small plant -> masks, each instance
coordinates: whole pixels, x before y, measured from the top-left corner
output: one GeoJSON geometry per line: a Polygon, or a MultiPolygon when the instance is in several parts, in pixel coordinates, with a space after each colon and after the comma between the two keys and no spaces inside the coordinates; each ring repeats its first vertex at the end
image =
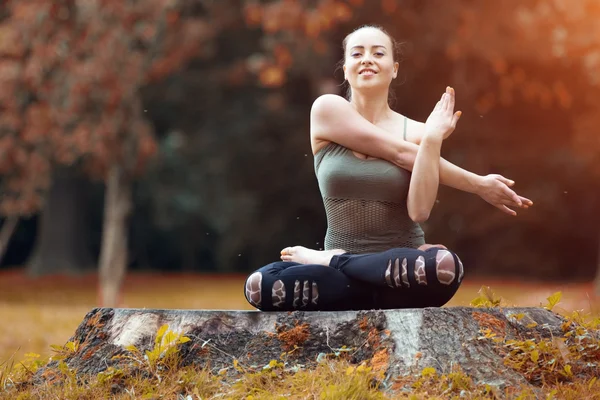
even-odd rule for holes
{"type": "Polygon", "coordinates": [[[12,383],[11,376],[12,371],[13,373],[14,360],[13,356],[10,359],[0,364],[0,390],[5,390],[8,385],[12,383]]]}
{"type": "Polygon", "coordinates": [[[470,305],[474,307],[490,308],[495,307],[499,307],[502,302],[502,298],[496,296],[496,294],[492,291],[490,287],[486,286],[482,286],[478,292],[479,296],[471,301],[470,305]]]}
{"type": "Polygon", "coordinates": [[[68,341],[64,346],[54,345],[49,346],[53,350],[55,354],[52,358],[54,360],[62,360],[73,355],[78,352],[80,345],[78,341],[68,341]]]}
{"type": "Polygon", "coordinates": [[[182,334],[171,331],[166,323],[158,329],[154,342],[154,347],[150,350],[143,352],[134,345],[130,345],[125,348],[130,352],[130,355],[120,356],[118,357],[130,359],[147,368],[150,373],[160,379],[159,372],[167,369],[176,367],[178,363],[179,344],[180,345],[191,340],[182,334]]]}
{"type": "Polygon", "coordinates": [[[555,292],[555,293],[548,297],[547,299],[548,303],[542,307],[548,310],[552,311],[555,306],[559,303],[562,297],[562,293],[560,292],[555,292]]]}

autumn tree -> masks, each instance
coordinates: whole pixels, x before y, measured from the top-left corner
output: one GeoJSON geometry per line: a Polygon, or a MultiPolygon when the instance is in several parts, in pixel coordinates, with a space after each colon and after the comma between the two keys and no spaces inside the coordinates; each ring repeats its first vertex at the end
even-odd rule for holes
{"type": "MultiPolygon", "coordinates": [[[[105,182],[105,205],[100,266],[101,298],[104,305],[114,305],[127,261],[127,219],[131,209],[131,182],[155,151],[152,130],[145,118],[139,95],[140,87],[164,76],[179,67],[199,50],[210,35],[207,22],[195,17],[179,18],[186,2],[152,1],[83,1],[64,0],[55,2],[35,1],[9,1],[3,3],[3,19],[0,25],[0,110],[0,172],[3,176],[0,209],[4,215],[29,215],[43,207],[45,194],[52,185],[52,179],[59,166],[74,166],[105,182]]],[[[46,237],[40,237],[41,242],[61,236],[60,226],[52,226],[46,237]]],[[[43,253],[31,268],[38,269],[37,263],[47,262],[43,253]]],[[[50,271],[59,272],[65,266],[51,266],[50,271]]],[[[77,237],[70,236],[62,239],[76,241],[77,237]]],[[[53,210],[46,209],[44,214],[51,214],[53,210]]],[[[67,215],[77,210],[65,210],[67,215]]]]}

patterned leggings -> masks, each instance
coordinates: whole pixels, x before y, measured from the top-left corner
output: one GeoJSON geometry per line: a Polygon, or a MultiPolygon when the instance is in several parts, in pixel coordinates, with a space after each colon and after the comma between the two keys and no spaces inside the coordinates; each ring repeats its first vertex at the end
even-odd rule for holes
{"type": "Polygon", "coordinates": [[[397,248],[378,253],[357,255],[347,253],[333,257],[328,267],[321,265],[309,265],[290,262],[276,262],[266,265],[249,276],[245,283],[245,297],[251,305],[263,311],[291,311],[296,310],[331,311],[406,308],[439,307],[449,301],[459,288],[464,272],[462,263],[455,253],[441,248],[433,247],[424,251],[410,248],[397,248]]]}

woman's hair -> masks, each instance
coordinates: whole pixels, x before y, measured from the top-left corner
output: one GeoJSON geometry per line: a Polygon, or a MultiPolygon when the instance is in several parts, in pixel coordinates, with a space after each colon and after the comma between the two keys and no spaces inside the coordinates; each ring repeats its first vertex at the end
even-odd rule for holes
{"type": "MultiPolygon", "coordinates": [[[[340,60],[338,68],[342,68],[345,63],[347,48],[347,44],[349,39],[351,35],[357,31],[365,28],[369,28],[376,29],[380,31],[386,35],[389,39],[392,45],[392,57],[394,62],[401,60],[401,52],[400,45],[391,34],[389,34],[382,26],[376,25],[372,25],[369,24],[360,26],[350,33],[344,38],[342,43],[343,53],[343,58],[340,60]]],[[[391,105],[396,100],[394,91],[390,90],[388,94],[388,103],[391,105]]],[[[347,85],[346,92],[346,97],[350,102],[351,98],[352,90],[350,86],[347,82],[343,83],[347,85]]]]}

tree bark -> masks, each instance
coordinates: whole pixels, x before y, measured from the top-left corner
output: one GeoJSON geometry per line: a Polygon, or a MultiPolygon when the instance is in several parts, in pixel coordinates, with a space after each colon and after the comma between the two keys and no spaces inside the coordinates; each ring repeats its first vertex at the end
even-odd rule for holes
{"type": "Polygon", "coordinates": [[[19,220],[19,216],[8,216],[5,220],[0,231],[0,264],[1,264],[9,244],[10,240],[16,229],[19,220]]]}
{"type": "Polygon", "coordinates": [[[132,203],[131,183],[122,165],[114,164],[109,171],[106,183],[102,240],[99,267],[99,301],[102,306],[115,307],[119,302],[119,292],[127,269],[128,253],[128,219],[131,211],[132,203]]]}
{"type": "Polygon", "coordinates": [[[84,195],[83,178],[78,177],[71,169],[59,168],[53,176],[53,182],[46,199],[39,222],[35,247],[27,267],[28,274],[34,276],[57,274],[75,275],[94,270],[95,264],[89,244],[86,219],[86,205],[84,195]]]}

